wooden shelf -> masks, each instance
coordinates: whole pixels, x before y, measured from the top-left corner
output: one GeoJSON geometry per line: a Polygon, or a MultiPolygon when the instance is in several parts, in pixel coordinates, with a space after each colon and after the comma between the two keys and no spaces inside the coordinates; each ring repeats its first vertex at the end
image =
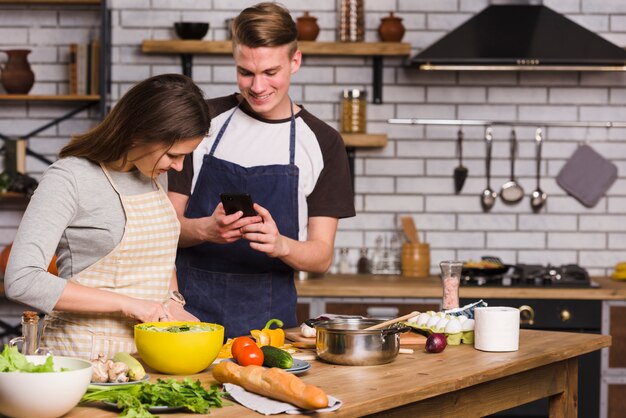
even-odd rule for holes
{"type": "Polygon", "coordinates": [[[101,0],[0,0],[0,4],[8,4],[31,5],[44,5],[48,4],[61,5],[97,5],[101,4],[101,0]]]}
{"type": "Polygon", "coordinates": [[[25,194],[21,193],[13,192],[4,192],[0,194],[0,203],[12,204],[17,205],[23,205],[29,201],[25,194]]]}
{"type": "Polygon", "coordinates": [[[373,148],[386,146],[387,142],[387,135],[383,134],[360,134],[340,133],[343,139],[346,146],[349,147],[373,148]]]}
{"type": "MultiPolygon", "coordinates": [[[[410,43],[377,42],[375,43],[355,42],[308,42],[302,41],[297,44],[304,55],[333,56],[409,56],[410,52],[410,43]]],[[[228,55],[232,54],[232,45],[231,41],[174,40],[144,40],[142,43],[142,52],[149,53],[192,54],[224,55],[228,55]]]]}
{"type": "Polygon", "coordinates": [[[96,102],[100,100],[100,95],[41,95],[19,94],[0,94],[0,101],[35,101],[58,102],[75,102],[79,101],[86,102],[96,102]]]}
{"type": "MultiPolygon", "coordinates": [[[[410,43],[388,42],[329,42],[303,41],[298,43],[300,49],[304,55],[317,56],[363,56],[372,57],[373,78],[372,83],[373,90],[372,103],[377,104],[382,104],[383,57],[395,56],[400,57],[409,57],[411,50],[410,43]]],[[[178,54],[181,56],[182,74],[192,77],[192,58],[194,54],[217,55],[232,55],[232,41],[178,40],[143,40],[142,45],[142,53],[178,54]]]]}

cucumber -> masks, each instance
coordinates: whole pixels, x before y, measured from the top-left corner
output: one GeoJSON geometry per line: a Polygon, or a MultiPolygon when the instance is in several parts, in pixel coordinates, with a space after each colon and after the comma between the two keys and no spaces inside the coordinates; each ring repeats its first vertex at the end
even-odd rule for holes
{"type": "Polygon", "coordinates": [[[270,346],[260,346],[264,356],[263,366],[268,367],[275,367],[283,369],[288,369],[293,367],[293,359],[291,355],[286,351],[276,347],[270,346]]]}

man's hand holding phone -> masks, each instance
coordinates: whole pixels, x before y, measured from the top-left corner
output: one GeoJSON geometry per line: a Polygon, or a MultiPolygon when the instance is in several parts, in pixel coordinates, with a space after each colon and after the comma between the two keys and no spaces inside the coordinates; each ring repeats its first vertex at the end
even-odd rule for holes
{"type": "Polygon", "coordinates": [[[221,203],[216,207],[211,217],[214,221],[212,237],[207,241],[219,243],[232,243],[242,238],[243,234],[242,227],[255,223],[263,222],[263,220],[253,208],[253,204],[249,195],[245,195],[229,193],[222,193],[220,196],[221,203]]]}
{"type": "Polygon", "coordinates": [[[253,209],[253,203],[252,199],[250,195],[246,193],[220,193],[220,199],[223,205],[226,215],[230,215],[235,213],[239,211],[243,211],[243,217],[257,216],[257,212],[253,209]]]}

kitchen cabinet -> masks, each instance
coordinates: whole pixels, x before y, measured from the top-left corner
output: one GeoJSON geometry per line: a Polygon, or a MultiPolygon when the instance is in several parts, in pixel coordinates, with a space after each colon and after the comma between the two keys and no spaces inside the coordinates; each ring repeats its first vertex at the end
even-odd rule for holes
{"type": "MultiPolygon", "coordinates": [[[[626,356],[623,354],[626,353],[626,302],[622,301],[605,302],[604,311],[606,318],[603,325],[603,332],[608,333],[612,336],[612,345],[603,354],[603,382],[602,386],[603,404],[607,418],[614,418],[623,417],[626,410],[626,356]]],[[[622,284],[626,287],[626,283],[622,284]]]]}
{"type": "Polygon", "coordinates": [[[626,410],[626,384],[621,385],[617,384],[612,384],[608,386],[608,396],[609,400],[607,418],[623,418],[626,410]]]}
{"type": "MultiPolygon", "coordinates": [[[[101,44],[99,66],[99,82],[100,90],[99,94],[83,95],[41,95],[19,94],[0,94],[0,102],[16,103],[21,102],[42,104],[63,103],[71,103],[76,105],[74,109],[30,132],[15,138],[0,134],[0,139],[7,141],[26,140],[93,106],[99,105],[99,115],[102,119],[106,113],[106,102],[109,89],[109,70],[111,38],[110,33],[110,14],[108,10],[106,0],[34,0],[18,1],[0,0],[0,5],[19,5],[23,6],[36,5],[51,5],[56,7],[79,6],[97,6],[100,19],[100,38],[101,44]]],[[[26,154],[34,157],[47,164],[51,165],[52,161],[26,147],[26,154]]]]}

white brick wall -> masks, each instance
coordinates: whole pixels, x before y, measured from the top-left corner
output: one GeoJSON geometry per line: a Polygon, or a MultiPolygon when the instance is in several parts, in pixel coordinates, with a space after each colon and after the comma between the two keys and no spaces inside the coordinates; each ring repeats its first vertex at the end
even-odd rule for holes
{"type": "MultiPolygon", "coordinates": [[[[388,134],[389,142],[386,148],[358,150],[355,164],[358,217],[341,221],[336,246],[350,248],[350,258],[354,264],[361,246],[373,248],[379,236],[390,242],[401,215],[413,215],[422,239],[432,244],[433,273],[442,258],[476,258],[486,254],[500,256],[508,263],[579,263],[597,273],[609,273],[616,262],[626,259],[626,156],[626,129],[546,128],[542,188],[550,195],[543,213],[532,214],[527,196],[519,204],[508,206],[499,201],[488,214],[482,212],[478,198],[485,185],[483,128],[465,128],[464,165],[469,168],[469,176],[461,195],[454,195],[452,173],[458,162],[455,152],[456,127],[388,125],[388,118],[444,118],[512,120],[626,121],[626,73],[421,72],[403,66],[402,59],[390,58],[384,60],[384,105],[368,104],[368,132],[388,134]],[[618,166],[621,177],[595,208],[586,208],[569,196],[555,183],[555,177],[579,143],[586,142],[618,166]]],[[[113,25],[112,101],[116,99],[136,81],[161,72],[181,71],[177,55],[144,55],[139,50],[143,39],[175,39],[172,23],[183,19],[208,21],[211,25],[206,40],[222,40],[225,36],[225,20],[258,0],[109,0],[113,25]]],[[[98,28],[98,9],[87,6],[9,6],[0,9],[0,48],[32,48],[30,58],[37,80],[32,92],[57,94],[67,91],[65,72],[68,41],[85,41],[98,28]]],[[[345,88],[366,88],[371,95],[371,59],[358,57],[309,57],[293,80],[292,96],[332,126],[338,126],[340,93],[345,88]]],[[[404,41],[411,43],[416,53],[486,6],[489,0],[367,0],[367,41],[376,41],[378,20],[392,10],[402,18],[407,30],[404,41]]],[[[547,0],[543,3],[608,39],[626,46],[626,3],[622,0],[547,0]]],[[[72,109],[71,105],[46,105],[2,102],[0,106],[0,133],[19,136],[72,109]]],[[[193,75],[208,96],[227,94],[237,90],[231,57],[195,56],[193,75]]],[[[31,148],[53,159],[71,133],[84,131],[95,123],[94,113],[85,112],[31,139],[31,148]]],[[[317,19],[322,29],[319,40],[335,41],[336,21],[336,0],[283,0],[295,18],[308,9],[317,19]]],[[[520,149],[515,172],[527,195],[535,188],[534,127],[517,128],[520,149]]],[[[491,188],[498,190],[509,177],[508,127],[495,129],[491,188]]],[[[21,209],[0,204],[0,244],[11,241],[21,218],[21,209]]],[[[38,178],[46,166],[28,157],[28,170],[38,178]]]]}

